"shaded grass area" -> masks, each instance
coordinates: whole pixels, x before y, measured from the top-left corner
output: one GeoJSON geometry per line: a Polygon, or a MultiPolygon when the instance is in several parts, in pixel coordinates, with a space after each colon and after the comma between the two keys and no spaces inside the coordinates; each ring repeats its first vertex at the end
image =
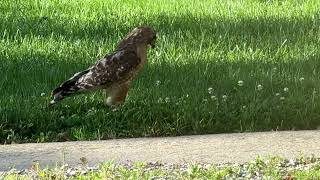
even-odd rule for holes
{"type": "Polygon", "coordinates": [[[320,5],[318,1],[252,1],[241,2],[203,1],[195,4],[182,0],[169,3],[165,0],[132,2],[94,1],[37,1],[0,2],[0,20],[3,24],[0,28],[0,93],[0,142],[58,141],[69,140],[102,139],[121,137],[154,136],[213,133],[302,129],[315,129],[320,126],[319,115],[319,79],[320,5]],[[130,89],[128,101],[122,108],[114,112],[103,105],[104,94],[100,93],[79,96],[67,99],[52,109],[46,108],[50,91],[64,80],[78,71],[86,68],[107,52],[112,50],[116,43],[130,30],[140,24],[148,24],[156,29],[159,37],[156,50],[149,53],[149,63],[130,89]],[[243,86],[238,86],[238,81],[244,81],[243,86]]]}

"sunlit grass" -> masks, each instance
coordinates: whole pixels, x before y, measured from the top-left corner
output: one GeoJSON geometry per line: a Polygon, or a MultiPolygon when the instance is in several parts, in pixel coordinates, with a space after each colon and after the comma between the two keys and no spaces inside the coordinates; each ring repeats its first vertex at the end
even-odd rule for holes
{"type": "Polygon", "coordinates": [[[319,159],[315,157],[302,157],[289,160],[281,157],[257,158],[245,163],[213,164],[187,163],[183,164],[164,164],[160,162],[147,163],[145,162],[131,162],[124,164],[119,164],[112,161],[102,163],[98,166],[91,167],[86,164],[81,163],[79,166],[73,167],[69,167],[68,165],[45,168],[41,168],[41,164],[35,163],[32,167],[25,171],[15,171],[13,170],[0,174],[0,178],[7,180],[14,179],[87,179],[168,179],[236,179],[316,179],[320,179],[320,166],[319,159]]]}
{"type": "Polygon", "coordinates": [[[96,0],[78,1],[74,0],[50,1],[21,1],[0,1],[0,113],[0,142],[11,142],[103,139],[119,137],[155,136],[212,133],[258,131],[302,129],[317,129],[320,125],[320,103],[319,99],[320,85],[319,73],[320,61],[320,2],[315,0],[305,1],[223,1],[189,1],[185,0],[173,1],[162,0],[152,1],[110,1],[96,0]],[[130,89],[128,101],[122,108],[114,112],[103,105],[104,94],[100,93],[69,98],[50,110],[46,108],[51,90],[78,71],[86,68],[106,53],[112,50],[118,41],[132,28],[142,24],[151,25],[158,33],[157,48],[149,53],[149,63],[130,89]]]}

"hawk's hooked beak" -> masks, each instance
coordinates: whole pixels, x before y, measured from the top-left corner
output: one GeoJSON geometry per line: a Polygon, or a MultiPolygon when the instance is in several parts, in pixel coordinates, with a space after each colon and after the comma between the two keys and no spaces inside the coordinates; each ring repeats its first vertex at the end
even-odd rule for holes
{"type": "Polygon", "coordinates": [[[151,48],[153,48],[154,50],[155,46],[155,40],[153,40],[150,44],[151,48]]]}
{"type": "Polygon", "coordinates": [[[151,43],[150,41],[150,45],[154,50],[155,46],[155,45],[157,37],[155,34],[152,38],[151,43]]]}

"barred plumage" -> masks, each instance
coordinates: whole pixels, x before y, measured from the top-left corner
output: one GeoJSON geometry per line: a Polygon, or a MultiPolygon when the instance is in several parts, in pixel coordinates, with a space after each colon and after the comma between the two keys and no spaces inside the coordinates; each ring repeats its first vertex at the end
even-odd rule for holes
{"type": "Polygon", "coordinates": [[[137,74],[142,68],[147,61],[147,53],[148,45],[154,47],[156,39],[156,33],[149,27],[138,27],[129,33],[126,38],[119,43],[116,50],[99,60],[90,68],[84,71],[76,73],[73,77],[63,83],[57,88],[52,91],[53,100],[49,104],[54,104],[68,96],[75,95],[84,92],[105,89],[108,96],[106,103],[111,106],[121,104],[125,101],[129,87],[131,81],[135,78],[137,74]]]}

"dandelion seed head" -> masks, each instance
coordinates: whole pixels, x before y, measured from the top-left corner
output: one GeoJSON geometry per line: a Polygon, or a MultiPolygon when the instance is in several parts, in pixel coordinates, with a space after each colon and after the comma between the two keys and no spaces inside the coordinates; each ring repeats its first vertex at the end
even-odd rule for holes
{"type": "Polygon", "coordinates": [[[241,80],[238,81],[238,86],[243,86],[244,82],[241,80]]]}
{"type": "Polygon", "coordinates": [[[155,86],[159,86],[161,83],[160,79],[159,81],[158,79],[155,84],[157,85],[155,86]]]}
{"type": "Polygon", "coordinates": [[[208,93],[211,94],[213,93],[214,89],[211,87],[208,88],[208,93]]]}

